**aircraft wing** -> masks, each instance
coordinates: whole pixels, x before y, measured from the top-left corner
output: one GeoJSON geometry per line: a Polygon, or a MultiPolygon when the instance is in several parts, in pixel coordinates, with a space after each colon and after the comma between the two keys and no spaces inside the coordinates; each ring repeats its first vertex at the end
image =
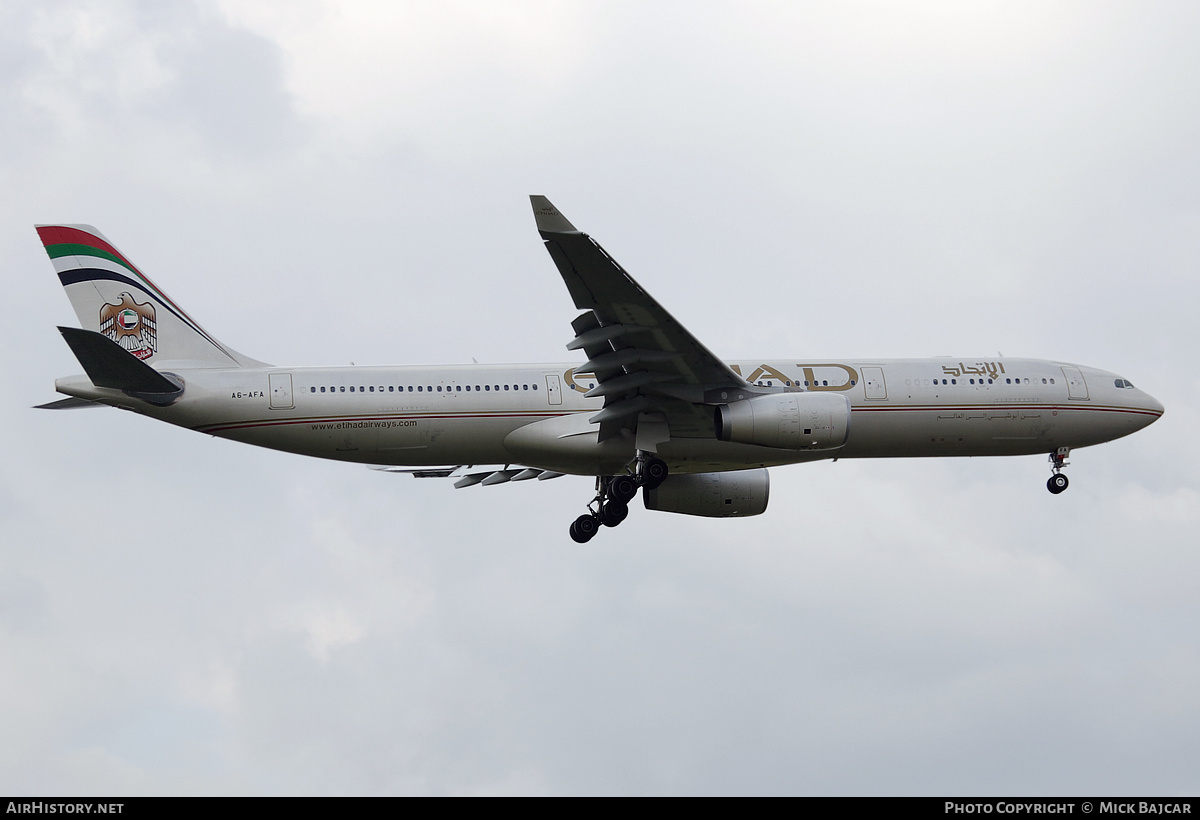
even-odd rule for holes
{"type": "Polygon", "coordinates": [[[572,350],[583,349],[589,360],[575,371],[594,373],[598,386],[586,394],[604,396],[604,408],[591,419],[601,424],[600,441],[620,435],[636,435],[638,449],[655,450],[654,445],[672,435],[688,437],[713,436],[712,414],[701,407],[710,392],[750,387],[746,382],[721,361],[661,306],[592,238],[574,227],[544,196],[530,196],[539,232],[578,309],[586,311],[571,324],[577,336],[566,346],[572,350]]]}

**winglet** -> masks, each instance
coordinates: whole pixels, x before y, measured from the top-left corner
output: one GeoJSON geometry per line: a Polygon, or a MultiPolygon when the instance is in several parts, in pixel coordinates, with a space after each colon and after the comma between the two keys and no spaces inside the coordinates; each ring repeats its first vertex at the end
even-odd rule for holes
{"type": "Polygon", "coordinates": [[[544,195],[531,195],[530,198],[539,232],[545,238],[546,233],[580,233],[544,195]]]}

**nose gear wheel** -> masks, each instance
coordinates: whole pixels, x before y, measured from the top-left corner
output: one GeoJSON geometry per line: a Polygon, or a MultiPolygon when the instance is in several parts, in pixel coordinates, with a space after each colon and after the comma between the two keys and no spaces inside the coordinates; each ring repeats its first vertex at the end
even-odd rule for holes
{"type": "Polygon", "coordinates": [[[1062,493],[1069,485],[1069,481],[1066,475],[1061,473],[1062,468],[1067,465],[1066,458],[1069,454],[1069,447],[1062,447],[1048,456],[1052,467],[1053,474],[1047,482],[1048,491],[1056,495],[1062,493]]]}

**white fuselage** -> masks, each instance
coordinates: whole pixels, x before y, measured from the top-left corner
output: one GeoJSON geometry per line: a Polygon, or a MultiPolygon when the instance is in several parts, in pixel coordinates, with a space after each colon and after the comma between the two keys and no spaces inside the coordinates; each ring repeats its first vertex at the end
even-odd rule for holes
{"type": "MultiPolygon", "coordinates": [[[[596,380],[566,364],[300,368],[174,368],[168,363],[157,366],[182,378],[184,394],[167,407],[157,407],[114,390],[95,388],[85,376],[60,379],[56,386],[63,393],[129,409],[174,424],[229,439],[310,456],[382,465],[423,466],[513,463],[563,472],[593,475],[617,472],[634,453],[633,442],[597,443],[598,426],[587,421],[604,406],[602,397],[584,398],[596,380]]],[[[674,473],[731,470],[833,458],[1018,455],[1089,446],[1124,436],[1143,428],[1162,415],[1163,405],[1116,374],[1086,367],[1042,360],[998,358],[987,360],[907,359],[738,362],[729,365],[751,384],[764,389],[830,392],[845,396],[851,407],[848,437],[840,448],[801,451],[717,441],[710,429],[675,430],[656,450],[674,473]]]]}

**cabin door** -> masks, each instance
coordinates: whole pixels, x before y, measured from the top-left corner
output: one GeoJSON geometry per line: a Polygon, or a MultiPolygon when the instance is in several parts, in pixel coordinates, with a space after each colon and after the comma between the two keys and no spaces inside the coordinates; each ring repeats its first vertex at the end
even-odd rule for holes
{"type": "Polygon", "coordinates": [[[269,373],[270,409],[292,409],[294,405],[292,394],[292,381],[290,373],[269,373]]]}
{"type": "Polygon", "coordinates": [[[1070,399],[1085,400],[1089,399],[1088,390],[1083,376],[1078,367],[1062,366],[1062,370],[1067,380],[1070,399]]]}
{"type": "Polygon", "coordinates": [[[881,400],[886,399],[887,396],[886,385],[882,368],[874,366],[861,367],[861,376],[864,382],[865,388],[866,399],[881,400]]]}

